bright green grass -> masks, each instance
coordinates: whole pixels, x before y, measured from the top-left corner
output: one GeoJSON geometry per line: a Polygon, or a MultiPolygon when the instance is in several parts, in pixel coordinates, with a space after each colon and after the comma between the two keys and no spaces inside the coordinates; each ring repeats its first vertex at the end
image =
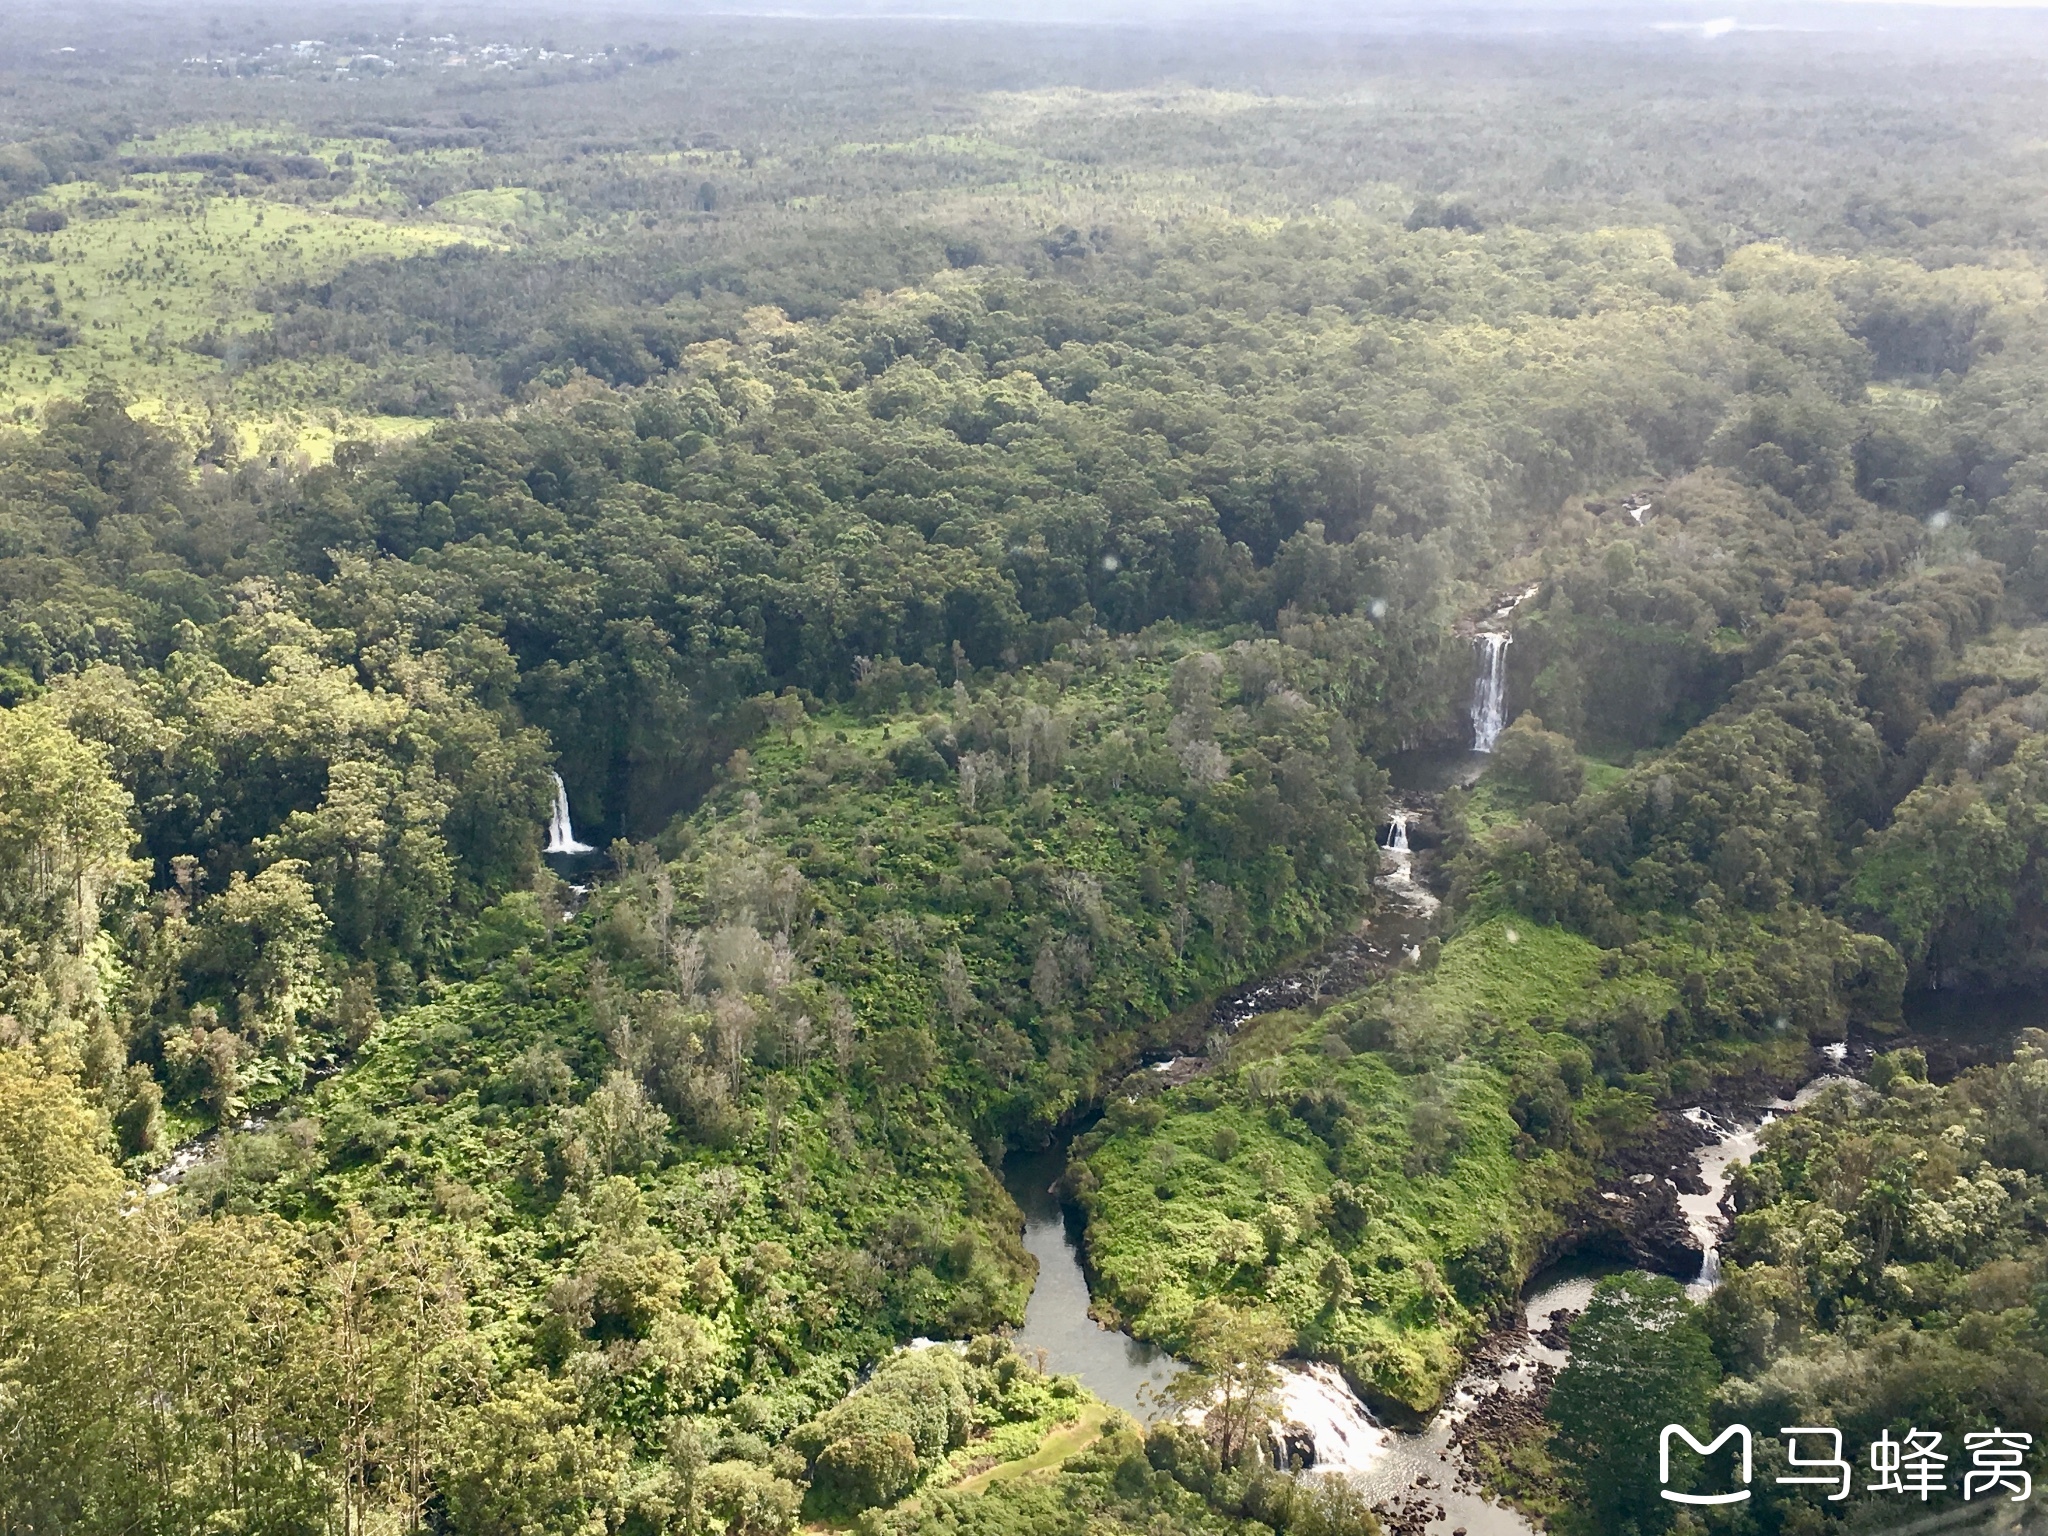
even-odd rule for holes
{"type": "MultiPolygon", "coordinates": [[[[1479,779],[1464,793],[1463,812],[1466,825],[1473,835],[1482,836],[1517,825],[1525,818],[1533,803],[1530,796],[1488,773],[1479,779]]],[[[1629,769],[1581,753],[1585,792],[1594,793],[1604,792],[1625,778],[1629,769]]]]}
{"type": "Polygon", "coordinates": [[[535,223],[548,215],[548,204],[543,194],[526,187],[498,187],[463,192],[438,200],[430,210],[441,219],[458,223],[472,223],[493,226],[535,223]]]}
{"type": "Polygon", "coordinates": [[[460,147],[401,150],[387,139],[366,137],[331,137],[304,133],[285,123],[258,125],[213,121],[182,126],[123,143],[119,154],[164,159],[186,154],[223,153],[315,156],[333,167],[346,166],[354,171],[354,183],[333,205],[337,211],[358,213],[411,214],[414,202],[384,174],[393,166],[479,166],[485,158],[479,149],[460,147]]]}
{"type": "Polygon", "coordinates": [[[1414,998],[1446,1021],[1464,1022],[1484,1013],[1505,1024],[1544,1019],[1560,1022],[1578,1012],[1594,1012],[1626,993],[1640,993],[1657,1014],[1677,1002],[1668,985],[1642,977],[1627,983],[1605,981],[1600,974],[1602,951],[1589,941],[1562,928],[1521,920],[1511,915],[1493,918],[1464,932],[1444,946],[1441,964],[1424,979],[1404,978],[1395,984],[1395,994],[1414,998]]]}
{"type": "MultiPolygon", "coordinates": [[[[1048,1423],[1037,1421],[1004,1426],[984,1441],[976,1442],[954,1453],[953,1460],[962,1465],[973,1465],[995,1455],[998,1461],[949,1485],[961,1492],[979,1492],[995,1484],[1055,1468],[1093,1443],[1117,1411],[1089,1396],[1082,1400],[1077,1413],[1071,1404],[1064,1411],[1070,1416],[1048,1423]]],[[[946,1470],[934,1478],[934,1486],[948,1486],[946,1470]]]]}
{"type": "MultiPolygon", "coordinates": [[[[1560,929],[1507,915],[1453,937],[1434,972],[1405,974],[1320,1014],[1277,1014],[1240,1038],[1212,1076],[1166,1096],[1156,1126],[1146,1109],[1112,1110],[1113,1131],[1092,1150],[1089,1249],[1106,1296],[1140,1335],[1174,1342],[1201,1298],[1218,1295],[1276,1308],[1296,1330],[1302,1349],[1336,1360],[1380,1397],[1423,1410],[1438,1400],[1459,1368],[1461,1348],[1485,1327],[1482,1299],[1459,1288],[1460,1262],[1497,1236],[1507,1238],[1519,1275],[1559,1229],[1561,1211],[1586,1185],[1592,1170],[1580,1152],[1543,1150],[1519,1138],[1510,1110],[1519,1078],[1571,1043],[1556,1032],[1565,1020],[1599,1014],[1635,992],[1657,1013],[1674,1001],[1658,981],[1606,979],[1597,947],[1560,929]],[[1333,1239],[1327,1200],[1339,1178],[1367,1191],[1379,1210],[1355,1242],[1333,1239]],[[1341,1145],[1317,1134],[1294,1108],[1306,1094],[1336,1089],[1352,1108],[1341,1145]],[[1445,1108],[1459,1125],[1450,1150],[1426,1156],[1413,1131],[1420,1105],[1445,1108]],[[1325,1042],[1370,1015],[1392,1021],[1387,1049],[1352,1052],[1325,1042]],[[1331,1283],[1340,1250],[1350,1294],[1331,1283]]],[[[1578,1103],[1580,1117],[1618,1131],[1645,1122],[1652,1108],[1646,1098],[1593,1084],[1578,1103]]]]}
{"type": "Polygon", "coordinates": [[[391,158],[397,153],[389,141],[379,138],[341,138],[310,135],[292,129],[289,125],[207,121],[165,128],[157,133],[124,141],[118,152],[124,156],[150,155],[164,157],[195,153],[226,152],[316,155],[329,160],[344,150],[360,158],[391,158]]]}
{"type": "MultiPolygon", "coordinates": [[[[355,260],[428,254],[477,237],[477,232],[444,222],[402,222],[357,211],[217,193],[193,173],[131,176],[113,193],[91,181],[54,187],[30,206],[66,211],[69,227],[52,234],[0,231],[0,303],[26,301],[43,314],[76,327],[76,343],[44,354],[27,338],[0,345],[0,418],[27,419],[52,400],[77,395],[96,379],[112,381],[135,401],[137,412],[200,436],[212,407],[235,422],[244,453],[279,452],[323,459],[341,435],[392,436],[421,430],[423,423],[368,415],[347,406],[362,370],[340,359],[268,363],[231,376],[220,359],[193,349],[195,340],[260,331],[268,322],[253,300],[268,285],[329,275],[355,260]]],[[[185,146],[153,144],[153,153],[184,152],[185,146]]]]}
{"type": "Polygon", "coordinates": [[[1627,776],[1628,768],[1581,754],[1585,777],[1585,789],[1596,793],[1607,790],[1627,776]]]}
{"type": "Polygon", "coordinates": [[[1481,778],[1468,789],[1460,792],[1462,800],[1461,811],[1466,828],[1473,837],[1484,837],[1503,828],[1519,825],[1526,809],[1525,799],[1488,775],[1481,778]]]}

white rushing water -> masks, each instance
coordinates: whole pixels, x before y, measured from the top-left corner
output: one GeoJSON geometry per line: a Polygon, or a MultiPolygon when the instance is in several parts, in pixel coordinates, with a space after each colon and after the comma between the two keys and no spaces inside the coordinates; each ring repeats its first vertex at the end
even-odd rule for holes
{"type": "Polygon", "coordinates": [[[1375,1421],[1344,1380],[1337,1368],[1326,1363],[1281,1366],[1279,1394],[1280,1423],[1307,1429],[1314,1440],[1316,1470],[1354,1475],[1365,1473],[1384,1460],[1393,1440],[1392,1433],[1375,1421]]]}
{"type": "MultiPolygon", "coordinates": [[[[1705,1192],[1698,1194],[1678,1193],[1678,1203],[1704,1254],[1701,1273],[1686,1287],[1694,1301],[1705,1299],[1722,1280],[1722,1265],[1719,1246],[1727,1222],[1721,1210],[1735,1168],[1750,1161],[1760,1147],[1763,1130],[1782,1114],[1802,1108],[1828,1087],[1855,1079],[1828,1073],[1809,1082],[1789,1099],[1775,1099],[1763,1107],[1755,1121],[1720,1119],[1697,1106],[1685,1111],[1686,1118],[1716,1133],[1717,1139],[1700,1150],[1698,1161],[1705,1192]]],[[[1830,1060],[1839,1064],[1847,1053],[1836,1047],[1823,1047],[1830,1060]]]]}
{"type": "Polygon", "coordinates": [[[1512,598],[1506,603],[1495,610],[1495,618],[1506,618],[1511,616],[1518,608],[1536,595],[1541,589],[1541,582],[1530,585],[1512,598]]]}
{"type": "MultiPolygon", "coordinates": [[[[1598,1280],[1592,1273],[1561,1273],[1541,1279],[1523,1296],[1522,1329],[1494,1337],[1462,1374],[1440,1408],[1416,1429],[1393,1429],[1377,1421],[1332,1364],[1290,1361],[1280,1366],[1276,1431],[1305,1431],[1314,1448],[1315,1470],[1351,1476],[1374,1505],[1405,1511],[1401,1527],[1440,1536],[1535,1536],[1535,1529],[1519,1511],[1490,1501],[1474,1487],[1454,1436],[1473,1410],[1495,1393],[1522,1394],[1535,1387],[1545,1367],[1556,1372],[1569,1360],[1552,1314],[1583,1312],[1598,1280]]],[[[1076,1237],[1049,1185],[1066,1159],[1064,1146],[1009,1164],[1005,1173],[1027,1216],[1026,1244],[1040,1265],[1020,1346],[1043,1352],[1050,1370],[1077,1373],[1097,1394],[1145,1419],[1156,1409],[1151,1395],[1178,1369],[1170,1358],[1092,1320],[1076,1237]]],[[[1680,1196],[1681,1206],[1708,1259],[1692,1294],[1703,1296],[1719,1273],[1720,1205],[1734,1168],[1756,1153],[1763,1126],[1847,1078],[1830,1074],[1763,1108],[1755,1119],[1722,1119],[1696,1107],[1687,1116],[1716,1135],[1698,1154],[1705,1194],[1680,1196]]],[[[1390,817],[1387,853],[1407,857],[1404,816],[1390,817]]],[[[1845,1053],[1829,1048],[1829,1061],[1839,1066],[1845,1053]]]]}
{"type": "Polygon", "coordinates": [[[1383,872],[1377,881],[1400,910],[1426,918],[1437,911],[1440,902],[1414,878],[1413,859],[1408,830],[1409,812],[1398,806],[1390,808],[1387,835],[1382,851],[1383,872]]]}
{"type": "Polygon", "coordinates": [[[554,802],[548,830],[548,840],[545,850],[547,854],[578,855],[594,852],[593,847],[578,840],[575,835],[565,784],[558,773],[551,775],[554,786],[554,802]]]}
{"type": "MultiPolygon", "coordinates": [[[[1469,1416],[1496,1394],[1524,1395],[1568,1362],[1562,1324],[1588,1305],[1598,1274],[1566,1269],[1541,1276],[1523,1296],[1521,1326],[1496,1333],[1482,1345],[1437,1410],[1418,1426],[1395,1428],[1379,1422],[1330,1363],[1291,1361],[1280,1364],[1274,1432],[1289,1453],[1312,1446],[1314,1472],[1346,1475],[1403,1530],[1433,1536],[1535,1536],[1535,1527],[1518,1511],[1481,1494],[1456,1439],[1469,1416]]],[[[1066,1162],[1063,1144],[1029,1159],[1012,1158],[1005,1175],[1027,1216],[1026,1244],[1040,1267],[1019,1345],[1042,1352],[1050,1370],[1075,1373],[1098,1394],[1145,1420],[1158,1409],[1154,1394],[1179,1368],[1171,1358],[1093,1320],[1075,1225],[1070,1225],[1051,1186],[1066,1162]]],[[[1756,1154],[1763,1126],[1846,1078],[1830,1074],[1748,1116],[1718,1117],[1697,1106],[1686,1114],[1713,1137],[1698,1153],[1703,1194],[1677,1197],[1704,1256],[1702,1273],[1689,1289],[1696,1298],[1712,1290],[1720,1275],[1721,1206],[1734,1168],[1756,1154]]],[[[1413,876],[1413,830],[1416,807],[1390,802],[1381,838],[1382,870],[1376,882],[1389,899],[1367,926],[1380,943],[1407,948],[1428,932],[1435,901],[1413,876]]],[[[1219,1033],[1226,1035],[1268,1007],[1297,1005],[1303,977],[1281,975],[1239,994],[1234,1012],[1218,1007],[1219,1033]]],[[[1500,727],[1501,658],[1510,637],[1495,633],[1488,654],[1493,732],[1500,727]]],[[[1150,1066],[1173,1080],[1200,1067],[1203,1058],[1177,1056],[1150,1066]]],[[[1823,1047],[1831,1068],[1845,1066],[1845,1047],[1823,1047]]],[[[1481,694],[1475,689],[1475,729],[1480,725],[1481,694]]]]}
{"type": "MultiPolygon", "coordinates": [[[[142,1191],[152,1198],[166,1193],[222,1150],[225,1126],[199,1135],[176,1148],[168,1162],[154,1174],[142,1191]]],[[[272,1112],[246,1114],[231,1128],[242,1135],[255,1134],[267,1128],[273,1119],[272,1112]]]]}
{"type": "Polygon", "coordinates": [[[1471,710],[1474,751],[1489,754],[1505,724],[1506,652],[1513,639],[1510,634],[1498,631],[1482,631],[1473,638],[1478,654],[1478,670],[1475,677],[1471,710]]]}
{"type": "MultiPolygon", "coordinates": [[[[1395,1431],[1378,1423],[1331,1365],[1284,1365],[1280,1392],[1282,1420],[1311,1433],[1318,1469],[1349,1474],[1376,1505],[1400,1505],[1424,1517],[1419,1528],[1438,1534],[1464,1530],[1468,1536],[1532,1536],[1533,1527],[1518,1511],[1489,1501],[1460,1476],[1464,1457],[1452,1438],[1474,1408],[1493,1393],[1524,1393],[1536,1385],[1541,1367],[1560,1370],[1570,1357],[1550,1328],[1553,1313],[1577,1314],[1587,1306],[1597,1279],[1594,1275],[1570,1273],[1539,1282],[1523,1299],[1523,1330],[1497,1339],[1484,1360],[1475,1359],[1435,1414],[1416,1431],[1395,1431]]],[[[1712,1291],[1721,1274],[1718,1244],[1726,1221],[1720,1210],[1733,1170],[1757,1153],[1763,1128],[1781,1115],[1803,1107],[1831,1085],[1854,1080],[1831,1073],[1809,1083],[1791,1098],[1773,1100],[1753,1119],[1724,1119],[1694,1107],[1686,1117],[1714,1132],[1716,1139],[1698,1154],[1704,1194],[1679,1196],[1681,1207],[1706,1256],[1701,1275],[1687,1288],[1696,1301],[1712,1291]]],[[[1846,1054],[1839,1048],[1824,1048],[1831,1062],[1840,1066],[1846,1054]]]]}

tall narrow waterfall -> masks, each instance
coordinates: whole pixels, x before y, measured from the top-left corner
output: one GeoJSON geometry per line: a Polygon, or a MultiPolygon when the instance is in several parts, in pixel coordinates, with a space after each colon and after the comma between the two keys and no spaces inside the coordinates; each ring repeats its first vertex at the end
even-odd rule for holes
{"type": "Polygon", "coordinates": [[[548,854],[577,855],[593,852],[592,846],[578,841],[575,834],[565,785],[559,774],[553,774],[554,802],[548,830],[548,840],[545,850],[548,854]]]}
{"type": "Polygon", "coordinates": [[[1509,633],[1485,631],[1474,637],[1479,654],[1471,708],[1475,752],[1490,753],[1505,723],[1506,650],[1512,639],[1509,633]]]}
{"type": "Polygon", "coordinates": [[[1404,810],[1391,811],[1386,846],[1389,851],[1409,852],[1410,848],[1408,837],[1408,815],[1404,810]]]}

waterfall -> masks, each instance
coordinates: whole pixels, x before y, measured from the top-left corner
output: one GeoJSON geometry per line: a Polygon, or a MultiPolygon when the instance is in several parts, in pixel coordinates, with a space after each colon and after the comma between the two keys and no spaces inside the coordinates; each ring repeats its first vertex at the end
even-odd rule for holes
{"type": "Polygon", "coordinates": [[[1699,1196],[1681,1192],[1677,1198],[1687,1224],[1702,1248],[1702,1270],[1687,1290],[1698,1301],[1720,1284],[1724,1271],[1718,1244],[1726,1226],[1721,1203],[1728,1190],[1735,1167],[1749,1162],[1761,1147],[1763,1130],[1782,1113],[1798,1110],[1834,1084],[1854,1080],[1829,1072],[1810,1081],[1790,1098],[1773,1100],[1754,1123],[1718,1121],[1701,1107],[1687,1108],[1685,1118],[1714,1134],[1716,1139],[1699,1152],[1699,1171],[1705,1189],[1699,1196]]]}
{"type": "Polygon", "coordinates": [[[1704,1251],[1701,1270],[1693,1284],[1694,1288],[1702,1292],[1710,1292],[1719,1286],[1722,1276],[1722,1265],[1717,1241],[1709,1244],[1704,1251]]]}
{"type": "Polygon", "coordinates": [[[1367,1471],[1385,1458],[1392,1436],[1375,1421],[1335,1367],[1324,1363],[1280,1366],[1277,1397],[1280,1416],[1272,1426],[1277,1432],[1293,1426],[1307,1431],[1314,1448],[1314,1469],[1323,1472],[1354,1473],[1367,1471]]]}
{"type": "Polygon", "coordinates": [[[1490,754],[1505,723],[1505,654],[1513,636],[1505,632],[1483,631],[1474,638],[1479,652],[1479,669],[1475,678],[1471,711],[1475,751],[1490,754]]]}
{"type": "Polygon", "coordinates": [[[552,775],[554,787],[554,802],[549,824],[545,853],[563,855],[581,855],[595,851],[591,846],[576,840],[565,784],[558,773],[552,775]]]}
{"type": "Polygon", "coordinates": [[[1439,904],[1437,899],[1415,879],[1409,832],[1410,813],[1400,806],[1388,806],[1383,846],[1382,872],[1377,881],[1392,900],[1395,908],[1426,918],[1435,912],[1439,904]]]}

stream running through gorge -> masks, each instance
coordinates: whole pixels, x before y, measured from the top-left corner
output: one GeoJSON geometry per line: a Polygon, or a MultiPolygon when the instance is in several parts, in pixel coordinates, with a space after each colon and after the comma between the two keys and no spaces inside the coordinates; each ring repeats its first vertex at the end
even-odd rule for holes
{"type": "MultiPolygon", "coordinates": [[[[1596,1270],[1566,1262],[1535,1277],[1523,1293],[1520,1320],[1486,1338],[1438,1411],[1417,1429],[1384,1425],[1364,1406],[1333,1365],[1287,1361],[1281,1368],[1281,1426],[1298,1444],[1303,1431],[1313,1443],[1315,1468],[1351,1475],[1400,1536],[1464,1532],[1468,1536],[1531,1536],[1535,1529],[1519,1512],[1485,1499],[1465,1464],[1458,1433],[1472,1413],[1496,1393],[1527,1394],[1565,1365],[1568,1322],[1586,1307],[1599,1276],[1615,1267],[1596,1270]]],[[[1064,1140],[1045,1150],[1012,1157],[1005,1165],[1006,1182],[1026,1215],[1025,1246],[1039,1262],[1039,1275],[1016,1344],[1025,1351],[1043,1351],[1047,1370],[1076,1376],[1102,1399],[1144,1421],[1156,1411],[1149,1395],[1170,1380],[1178,1366],[1157,1348],[1093,1321],[1081,1252],[1082,1224],[1053,1190],[1067,1158],[1064,1140]]],[[[1696,1300],[1711,1292],[1719,1277],[1718,1242],[1725,1219],[1720,1209],[1733,1169],[1756,1153],[1762,1127],[1844,1078],[1830,1073],[1749,1116],[1726,1120],[1695,1107],[1686,1116],[1715,1137],[1697,1152],[1702,1192],[1677,1195],[1685,1219],[1705,1256],[1700,1275],[1687,1288],[1696,1300]]]]}
{"type": "MultiPolygon", "coordinates": [[[[1521,1514],[1481,1495],[1459,1445],[1460,1428],[1497,1393],[1528,1394],[1564,1365],[1568,1322],[1586,1307],[1601,1271],[1565,1263],[1542,1272],[1524,1289],[1520,1319],[1484,1340],[1438,1411],[1417,1428],[1385,1425],[1367,1409],[1334,1366],[1319,1362],[1285,1362],[1281,1368],[1279,1424],[1293,1446],[1312,1441],[1315,1467],[1356,1478],[1395,1536],[1533,1536],[1534,1528],[1521,1514]]],[[[1004,1165],[1005,1182],[1025,1215],[1025,1244],[1040,1271],[1016,1343],[1025,1351],[1042,1351],[1047,1370],[1076,1376],[1097,1395],[1143,1422],[1157,1411],[1152,1397],[1179,1369],[1170,1355],[1092,1319],[1080,1217],[1054,1191],[1066,1164],[1068,1137],[1045,1149],[1011,1156],[1004,1165]]],[[[1240,989],[1219,1003],[1211,1020],[1211,1049],[1259,1014],[1308,1002],[1323,991],[1348,991],[1410,958],[1429,930],[1438,904],[1414,873],[1408,826],[1421,805],[1395,802],[1382,833],[1381,912],[1359,930],[1309,961],[1240,989]]],[[[1697,1148],[1698,1193],[1674,1192],[1688,1229],[1705,1259],[1689,1291],[1701,1298],[1718,1282],[1722,1205],[1733,1169],[1755,1154],[1763,1126],[1843,1078],[1831,1071],[1795,1094],[1729,1119],[1693,1107],[1685,1115],[1709,1139],[1697,1148]]],[[[1150,1065],[1170,1083],[1185,1082],[1207,1068],[1207,1056],[1178,1056],[1150,1065]]],[[[1844,1048],[1827,1047],[1828,1061],[1839,1068],[1844,1048]]]]}

